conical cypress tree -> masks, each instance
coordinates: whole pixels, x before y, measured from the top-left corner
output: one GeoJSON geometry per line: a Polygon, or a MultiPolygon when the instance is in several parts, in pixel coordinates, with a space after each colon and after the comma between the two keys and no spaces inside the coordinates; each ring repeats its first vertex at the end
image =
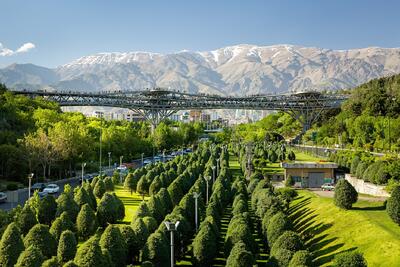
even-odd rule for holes
{"type": "Polygon", "coordinates": [[[75,256],[74,261],[79,267],[89,267],[108,266],[107,262],[108,262],[103,253],[99,244],[99,242],[96,236],[94,236],[88,240],[83,244],[79,247],[75,256]]]}
{"type": "Polygon", "coordinates": [[[85,240],[93,234],[94,234],[97,228],[97,220],[96,216],[94,212],[88,204],[84,204],[86,205],[83,205],[77,217],[76,225],[78,234],[78,236],[84,240],[85,240]]]}
{"type": "Polygon", "coordinates": [[[69,230],[65,230],[61,235],[58,245],[57,253],[57,257],[59,262],[62,263],[68,262],[68,261],[73,259],[76,253],[77,241],[73,232],[69,230]]]}
{"type": "Polygon", "coordinates": [[[111,259],[115,266],[124,266],[127,259],[127,249],[126,244],[120,231],[118,227],[113,225],[109,225],[105,230],[102,235],[100,241],[100,245],[103,250],[107,250],[109,252],[111,259]]]}
{"type": "Polygon", "coordinates": [[[57,241],[58,241],[62,232],[66,230],[74,230],[74,225],[70,219],[70,218],[67,212],[63,212],[60,217],[56,218],[53,222],[50,229],[50,232],[57,241]]]}
{"type": "Polygon", "coordinates": [[[394,222],[400,225],[400,186],[396,186],[392,191],[391,193],[391,197],[387,200],[386,210],[389,215],[394,222]]]}
{"type": "Polygon", "coordinates": [[[44,257],[39,248],[33,245],[30,245],[25,251],[21,253],[15,266],[16,267],[41,267],[42,264],[44,260],[44,257]]]}
{"type": "Polygon", "coordinates": [[[7,227],[1,239],[0,244],[0,266],[8,267],[12,267],[17,261],[20,254],[24,249],[24,245],[21,238],[21,234],[19,229],[15,223],[10,223],[7,227]]]}
{"type": "Polygon", "coordinates": [[[25,237],[24,239],[24,243],[25,247],[28,247],[32,245],[40,249],[41,253],[46,257],[49,258],[54,255],[56,254],[57,246],[56,240],[54,238],[50,233],[49,231],[49,227],[46,225],[41,224],[37,224],[31,229],[25,237]]]}
{"type": "Polygon", "coordinates": [[[340,208],[345,209],[350,209],[355,202],[357,202],[358,197],[358,193],[357,192],[354,188],[348,181],[344,179],[340,179],[337,184],[335,188],[334,197],[334,204],[340,208]]]}
{"type": "Polygon", "coordinates": [[[23,235],[26,235],[32,227],[38,223],[35,212],[31,207],[29,204],[26,204],[22,210],[16,221],[23,235]]]}

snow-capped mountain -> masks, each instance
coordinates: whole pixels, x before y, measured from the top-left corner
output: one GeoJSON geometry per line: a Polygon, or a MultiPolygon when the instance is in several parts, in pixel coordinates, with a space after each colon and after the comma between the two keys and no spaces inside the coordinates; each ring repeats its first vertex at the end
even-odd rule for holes
{"type": "Polygon", "coordinates": [[[220,94],[238,95],[311,90],[333,90],[353,87],[374,78],[400,73],[400,48],[383,48],[375,47],[347,50],[336,50],[288,45],[260,46],[250,45],[237,45],[218,49],[213,51],[197,52],[185,51],[169,54],[163,54],[143,52],[116,53],[101,53],[83,57],[54,69],[48,69],[29,64],[21,65],[15,64],[0,70],[0,81],[11,87],[22,88],[30,88],[49,87],[59,90],[102,91],[129,90],[141,90],[145,88],[162,87],[181,91],[220,94]]]}

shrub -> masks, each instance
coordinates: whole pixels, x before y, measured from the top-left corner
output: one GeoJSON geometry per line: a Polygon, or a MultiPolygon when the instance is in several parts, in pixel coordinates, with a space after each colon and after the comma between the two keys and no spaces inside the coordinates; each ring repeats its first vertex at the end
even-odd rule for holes
{"type": "Polygon", "coordinates": [[[162,186],[161,180],[160,180],[159,176],[156,176],[155,178],[150,185],[149,190],[149,195],[151,196],[155,194],[159,191],[162,186]]]}
{"type": "Polygon", "coordinates": [[[285,231],[293,229],[290,221],[284,213],[280,212],[279,212],[273,216],[270,220],[268,224],[267,231],[267,238],[269,246],[272,247],[274,243],[285,231]]]}
{"type": "Polygon", "coordinates": [[[133,173],[129,173],[126,177],[124,183],[124,188],[131,191],[130,192],[132,195],[132,192],[136,192],[136,188],[137,184],[138,181],[136,177],[133,173]]]}
{"type": "Polygon", "coordinates": [[[285,181],[285,185],[286,187],[290,187],[294,185],[295,183],[295,182],[292,176],[290,175],[288,175],[286,180],[285,181]]]}
{"type": "Polygon", "coordinates": [[[296,160],[296,156],[294,152],[293,151],[289,151],[288,155],[288,159],[291,161],[292,161],[296,160]]]}
{"type": "Polygon", "coordinates": [[[364,172],[366,171],[367,167],[366,163],[362,162],[360,162],[357,166],[357,168],[355,174],[359,179],[364,179],[363,176],[364,172]]]}
{"type": "Polygon", "coordinates": [[[63,212],[67,212],[69,217],[70,217],[71,221],[75,221],[77,215],[79,211],[79,207],[77,203],[75,202],[73,197],[72,194],[71,194],[64,192],[57,199],[57,209],[56,216],[60,216],[63,212]]]}
{"type": "Polygon", "coordinates": [[[156,232],[150,235],[141,252],[141,261],[149,261],[156,265],[157,266],[165,266],[168,261],[169,263],[170,259],[169,243],[168,241],[163,234],[159,232],[156,232]]]}
{"type": "Polygon", "coordinates": [[[137,239],[136,235],[131,226],[125,225],[119,225],[119,228],[124,241],[125,241],[127,250],[127,262],[125,263],[131,263],[134,257],[135,257],[139,255],[139,249],[137,243],[137,239]]]}
{"type": "Polygon", "coordinates": [[[309,267],[313,266],[311,253],[306,250],[298,250],[300,251],[296,251],[291,259],[288,267],[309,267]]]}
{"type": "Polygon", "coordinates": [[[251,266],[255,263],[255,260],[253,254],[247,250],[246,249],[246,245],[242,242],[237,242],[232,249],[226,262],[226,266],[234,267],[251,266]]]}
{"type": "Polygon", "coordinates": [[[94,188],[93,192],[96,197],[100,199],[102,198],[106,191],[106,188],[103,180],[101,179],[99,179],[94,188]]]}
{"type": "Polygon", "coordinates": [[[101,199],[98,205],[97,210],[97,215],[98,221],[100,226],[106,226],[108,222],[109,223],[115,223],[120,218],[121,214],[121,208],[119,203],[116,199],[116,196],[112,194],[108,193],[106,193],[101,199]]]}
{"type": "Polygon", "coordinates": [[[114,189],[114,184],[112,178],[108,176],[108,178],[107,176],[104,180],[105,190],[108,191],[113,191],[114,189]]]}
{"type": "Polygon", "coordinates": [[[145,216],[147,217],[143,217],[143,221],[146,226],[147,230],[148,228],[149,233],[153,233],[158,227],[158,224],[155,218],[150,216],[145,216]]]}
{"type": "Polygon", "coordinates": [[[68,262],[68,261],[73,259],[76,253],[77,241],[73,232],[69,230],[65,230],[67,231],[62,232],[58,245],[57,252],[57,257],[59,262],[62,263],[68,262]]]}
{"type": "Polygon", "coordinates": [[[245,216],[241,215],[239,216],[234,216],[229,224],[227,232],[225,239],[225,252],[227,256],[228,256],[232,248],[237,242],[242,241],[246,246],[247,250],[253,252],[255,251],[254,242],[254,238],[252,234],[251,230],[249,226],[249,222],[245,218],[245,216]]]}
{"type": "Polygon", "coordinates": [[[391,193],[391,196],[388,198],[386,206],[386,210],[391,219],[396,223],[400,225],[400,186],[395,186],[391,193]]]}
{"type": "Polygon", "coordinates": [[[53,256],[53,257],[43,262],[44,263],[40,266],[43,267],[59,267],[61,266],[58,261],[57,258],[58,257],[53,256]]]}
{"type": "Polygon", "coordinates": [[[78,214],[76,224],[78,236],[85,240],[93,234],[94,234],[97,228],[97,220],[96,216],[94,212],[88,204],[84,204],[86,205],[83,205],[79,213],[78,214]]]}
{"type": "Polygon", "coordinates": [[[15,183],[8,183],[6,187],[6,190],[9,191],[13,191],[18,190],[18,185],[15,183]]]}
{"type": "MultiPolygon", "coordinates": [[[[273,266],[282,267],[287,267],[291,261],[295,253],[296,252],[287,249],[281,248],[282,249],[277,249],[275,250],[273,255],[271,255],[271,261],[273,265],[273,266]]],[[[301,266],[297,266],[295,267],[299,267],[301,266]]]]}
{"type": "Polygon", "coordinates": [[[333,266],[336,267],[345,267],[349,266],[354,267],[367,267],[367,263],[361,253],[353,251],[349,252],[344,252],[339,254],[335,256],[333,266]]]}
{"type": "Polygon", "coordinates": [[[356,175],[358,164],[359,166],[360,160],[359,156],[355,156],[352,161],[351,163],[350,172],[351,174],[356,175]]]}
{"type": "Polygon", "coordinates": [[[345,209],[350,209],[355,202],[357,202],[358,197],[358,193],[357,192],[354,188],[348,181],[344,179],[340,179],[336,185],[334,193],[334,204],[340,208],[345,209]]]}
{"type": "Polygon", "coordinates": [[[114,171],[112,176],[111,180],[113,184],[114,186],[114,184],[117,185],[120,183],[120,173],[118,171],[114,171]]]}
{"type": "Polygon", "coordinates": [[[24,249],[24,245],[21,238],[21,234],[19,229],[15,223],[10,223],[7,227],[5,231],[2,236],[0,243],[0,266],[8,267],[12,267],[17,261],[20,254],[24,249]]]}
{"type": "Polygon", "coordinates": [[[212,228],[211,224],[207,223],[208,224],[202,224],[197,234],[194,239],[192,244],[193,248],[193,262],[195,266],[211,266],[211,262],[212,263],[218,249],[217,244],[217,237],[214,232],[212,228]]]}
{"type": "Polygon", "coordinates": [[[48,195],[42,199],[39,203],[37,211],[37,218],[39,222],[39,223],[44,224],[50,225],[50,224],[55,217],[57,209],[57,204],[54,197],[49,195],[48,195]]]}
{"type": "Polygon", "coordinates": [[[140,250],[144,245],[146,241],[149,236],[149,232],[146,226],[141,218],[137,218],[136,220],[132,222],[132,228],[137,238],[137,250],[140,250]]]}
{"type": "Polygon", "coordinates": [[[16,221],[17,224],[20,229],[22,234],[25,235],[26,235],[31,228],[38,223],[35,212],[31,207],[29,204],[25,204],[25,205],[18,217],[16,221]]]}
{"type": "Polygon", "coordinates": [[[170,212],[171,212],[173,208],[173,204],[172,204],[170,196],[166,188],[161,188],[161,190],[157,194],[161,202],[164,206],[165,208],[165,212],[169,213],[170,212]]]}
{"type": "Polygon", "coordinates": [[[86,267],[105,266],[109,266],[108,261],[106,257],[103,253],[100,247],[98,240],[96,236],[93,236],[79,247],[75,256],[74,261],[79,267],[86,267]]]}
{"type": "Polygon", "coordinates": [[[127,249],[126,244],[120,231],[118,227],[113,225],[109,225],[105,230],[101,236],[100,243],[101,248],[108,251],[110,255],[111,259],[115,266],[124,266],[126,262],[127,258],[127,249]]]}
{"type": "Polygon", "coordinates": [[[80,208],[85,204],[87,204],[91,205],[91,200],[85,188],[83,187],[79,187],[74,196],[74,200],[80,208]]]}
{"type": "Polygon", "coordinates": [[[24,244],[26,248],[32,245],[39,248],[41,252],[45,257],[49,258],[54,255],[56,254],[57,246],[56,240],[54,238],[50,233],[49,231],[49,227],[46,225],[41,224],[37,224],[31,229],[25,237],[24,240],[24,244]]]}
{"type": "Polygon", "coordinates": [[[16,267],[40,267],[42,264],[44,260],[43,254],[41,252],[39,248],[33,245],[30,245],[25,251],[21,253],[15,266],[16,267]]]}
{"type": "Polygon", "coordinates": [[[296,251],[301,250],[304,248],[303,243],[298,234],[292,231],[286,231],[281,235],[280,235],[276,241],[274,243],[271,249],[271,255],[274,256],[278,250],[283,249],[284,249],[295,252],[296,251]]]}
{"type": "Polygon", "coordinates": [[[90,183],[89,182],[85,182],[83,185],[83,187],[86,191],[89,197],[90,201],[90,203],[89,203],[92,209],[95,210],[97,209],[97,203],[96,198],[93,192],[93,189],[90,183]]]}
{"type": "Polygon", "coordinates": [[[74,230],[74,225],[71,221],[67,213],[68,212],[63,212],[60,217],[56,218],[53,222],[50,229],[50,234],[52,234],[56,241],[57,240],[58,241],[60,237],[62,232],[66,230],[74,230]]]}

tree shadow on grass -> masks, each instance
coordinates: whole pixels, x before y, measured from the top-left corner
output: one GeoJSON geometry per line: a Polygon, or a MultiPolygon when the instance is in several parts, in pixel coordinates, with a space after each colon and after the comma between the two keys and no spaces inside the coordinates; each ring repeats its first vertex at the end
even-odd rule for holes
{"type": "Polygon", "coordinates": [[[302,197],[298,197],[295,199],[299,199],[304,198],[304,199],[292,206],[288,209],[289,214],[291,214],[298,210],[299,209],[305,206],[306,205],[307,205],[311,202],[311,198],[310,197],[306,198],[302,197]]]}
{"type": "Polygon", "coordinates": [[[368,211],[366,210],[373,211],[381,211],[386,209],[384,205],[380,206],[372,207],[352,207],[351,211],[352,210],[364,210],[368,211]]]}
{"type": "MultiPolygon", "coordinates": [[[[318,266],[329,263],[330,262],[334,259],[336,255],[346,252],[353,251],[357,249],[357,247],[353,247],[351,248],[333,253],[329,255],[319,257],[319,258],[314,257],[314,261],[313,262],[315,266],[318,266]]],[[[327,250],[336,251],[342,246],[345,244],[337,244],[337,245],[327,248],[327,250]],[[332,248],[335,247],[337,248],[332,248]]],[[[330,252],[325,253],[326,254],[330,252]]]]}

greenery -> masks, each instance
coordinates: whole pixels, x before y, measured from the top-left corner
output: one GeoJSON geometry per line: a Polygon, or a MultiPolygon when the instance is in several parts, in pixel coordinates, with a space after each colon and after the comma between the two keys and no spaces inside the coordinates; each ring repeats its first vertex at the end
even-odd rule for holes
{"type": "Polygon", "coordinates": [[[15,267],[40,267],[44,261],[44,257],[41,251],[37,246],[34,245],[30,245],[26,250],[21,253],[16,264],[15,263],[15,267]]]}
{"type": "Polygon", "coordinates": [[[333,266],[338,267],[352,266],[353,267],[367,267],[367,263],[364,258],[362,254],[358,252],[343,252],[345,253],[341,253],[336,256],[334,261],[333,266]]]}
{"type": "Polygon", "coordinates": [[[0,243],[0,266],[8,267],[12,267],[17,262],[19,254],[24,250],[24,245],[21,238],[21,234],[16,224],[12,223],[7,226],[6,230],[2,236],[0,243]]]}
{"type": "Polygon", "coordinates": [[[400,225],[400,186],[397,186],[392,190],[391,195],[387,201],[386,208],[388,214],[394,222],[400,225]]]}
{"type": "Polygon", "coordinates": [[[56,255],[57,245],[55,238],[51,235],[49,231],[49,227],[46,225],[41,224],[37,224],[32,228],[24,238],[24,244],[26,248],[33,246],[37,247],[43,255],[47,258],[52,257],[50,256],[56,255]]]}
{"type": "Polygon", "coordinates": [[[300,190],[299,195],[290,205],[290,217],[296,220],[298,223],[294,225],[294,229],[307,238],[311,243],[316,241],[318,245],[312,246],[310,252],[318,256],[314,258],[314,263],[318,266],[331,266],[335,255],[343,251],[350,250],[357,248],[358,252],[362,252],[369,266],[380,266],[382,263],[382,255],[385,255],[385,265],[390,266],[396,266],[400,257],[400,241],[399,226],[391,220],[384,208],[384,203],[381,201],[367,201],[359,200],[353,205],[353,209],[349,210],[343,210],[334,205],[332,198],[318,196],[312,192],[300,190]]]}
{"type": "Polygon", "coordinates": [[[344,179],[340,179],[336,185],[334,193],[334,201],[335,205],[343,209],[351,209],[352,205],[357,202],[358,197],[358,193],[357,192],[351,184],[346,180],[344,179]]]}
{"type": "Polygon", "coordinates": [[[127,249],[125,241],[118,227],[113,225],[109,225],[105,230],[101,236],[100,245],[103,250],[107,250],[111,258],[111,262],[112,262],[114,266],[124,266],[127,261],[127,249]]]}
{"type": "Polygon", "coordinates": [[[69,230],[65,230],[67,231],[62,232],[61,236],[59,240],[57,251],[57,257],[59,262],[61,263],[65,263],[73,259],[75,255],[77,248],[77,241],[73,232],[69,230]]]}

